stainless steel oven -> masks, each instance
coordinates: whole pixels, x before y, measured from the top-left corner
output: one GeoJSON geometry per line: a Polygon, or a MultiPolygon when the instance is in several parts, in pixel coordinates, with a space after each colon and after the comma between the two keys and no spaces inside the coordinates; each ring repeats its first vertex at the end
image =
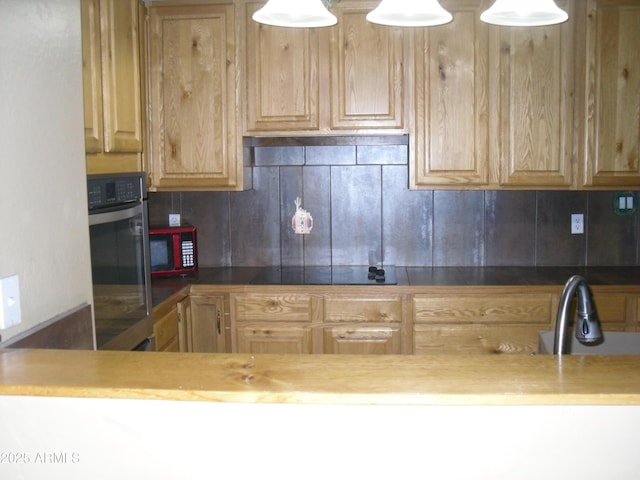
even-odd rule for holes
{"type": "Polygon", "coordinates": [[[150,263],[149,257],[147,198],[144,173],[137,173],[110,175],[91,175],[87,177],[92,277],[93,281],[94,310],[98,348],[118,332],[125,330],[148,315],[151,309],[150,263]]]}

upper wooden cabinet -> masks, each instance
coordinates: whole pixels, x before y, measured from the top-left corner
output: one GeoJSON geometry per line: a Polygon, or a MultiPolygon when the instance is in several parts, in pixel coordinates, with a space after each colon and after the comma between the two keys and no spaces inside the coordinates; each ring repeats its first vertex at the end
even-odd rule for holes
{"type": "Polygon", "coordinates": [[[150,181],[150,190],[240,190],[244,188],[242,144],[238,120],[237,91],[235,8],[232,3],[206,5],[172,6],[153,5],[149,8],[150,96],[151,149],[147,168],[150,181]]]}
{"type": "Polygon", "coordinates": [[[491,181],[501,186],[570,188],[576,184],[572,161],[573,147],[574,89],[574,52],[575,18],[572,1],[556,1],[569,14],[570,20],[560,25],[530,28],[515,28],[493,27],[490,66],[499,76],[489,85],[492,93],[491,103],[496,109],[495,118],[490,125],[490,131],[495,132],[491,137],[497,141],[490,154],[491,161],[498,163],[494,170],[499,176],[491,181]]]}
{"type": "MultiPolygon", "coordinates": [[[[488,6],[485,0],[462,0],[443,4],[454,16],[453,22],[446,25],[415,30],[414,46],[415,129],[412,142],[414,153],[411,168],[411,187],[490,188],[512,187],[569,188],[574,182],[572,161],[573,141],[573,94],[574,21],[548,27],[514,28],[490,26],[480,21],[480,14],[488,6]]],[[[572,15],[570,2],[559,2],[572,15]]]]}
{"type": "Polygon", "coordinates": [[[87,173],[115,173],[125,171],[139,171],[142,167],[141,153],[143,149],[141,87],[139,20],[139,5],[137,0],[82,0],[81,7],[84,106],[85,112],[85,146],[87,154],[87,173]]]}
{"type": "Polygon", "coordinates": [[[585,2],[586,11],[581,22],[585,27],[586,62],[584,62],[585,92],[582,107],[585,140],[582,155],[583,170],[581,179],[585,187],[622,187],[637,188],[640,182],[640,54],[640,0],[589,0],[585,2]]]}
{"type": "Polygon", "coordinates": [[[242,30],[246,32],[244,97],[245,111],[245,133],[249,135],[268,134],[358,133],[407,133],[407,107],[408,103],[405,66],[409,37],[403,29],[380,26],[367,22],[364,16],[380,2],[345,0],[333,3],[332,10],[339,20],[335,27],[316,29],[297,29],[268,26],[256,23],[251,17],[265,2],[240,2],[245,8],[242,30]]]}
{"type": "Polygon", "coordinates": [[[410,179],[412,187],[445,187],[486,186],[489,182],[489,84],[488,76],[489,38],[489,27],[478,19],[484,3],[473,0],[447,4],[446,8],[454,15],[453,22],[443,26],[415,29],[413,57],[414,67],[413,83],[415,91],[414,113],[415,119],[411,139],[413,161],[410,165],[410,179]]]}

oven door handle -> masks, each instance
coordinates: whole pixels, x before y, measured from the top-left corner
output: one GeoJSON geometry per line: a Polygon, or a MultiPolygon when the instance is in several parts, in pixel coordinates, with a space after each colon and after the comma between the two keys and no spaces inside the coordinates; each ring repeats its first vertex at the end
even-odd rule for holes
{"type": "Polygon", "coordinates": [[[140,214],[143,213],[143,204],[139,203],[132,207],[124,209],[101,213],[95,213],[89,214],[89,224],[90,226],[125,220],[140,214]]]}

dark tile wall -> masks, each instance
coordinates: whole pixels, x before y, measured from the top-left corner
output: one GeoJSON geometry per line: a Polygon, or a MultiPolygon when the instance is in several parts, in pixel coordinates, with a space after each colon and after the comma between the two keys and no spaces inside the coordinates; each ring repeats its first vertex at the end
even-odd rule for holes
{"type": "Polygon", "coordinates": [[[253,190],[242,192],[194,192],[150,193],[151,225],[166,225],[168,213],[181,213],[183,222],[198,226],[200,265],[204,267],[226,266],[311,265],[365,265],[377,262],[410,266],[613,266],[639,265],[639,215],[619,216],[614,211],[614,192],[536,191],[409,191],[408,186],[407,146],[403,145],[358,146],[254,147],[253,190]],[[302,207],[312,213],[314,225],[310,235],[296,235],[291,228],[296,196],[302,198],[302,207]],[[585,235],[571,235],[570,230],[570,213],[583,213],[585,217],[585,235]]]}

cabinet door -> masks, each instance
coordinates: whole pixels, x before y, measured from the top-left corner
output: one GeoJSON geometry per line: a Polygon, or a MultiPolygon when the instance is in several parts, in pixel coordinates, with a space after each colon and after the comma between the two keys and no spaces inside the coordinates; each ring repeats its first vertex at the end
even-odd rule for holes
{"type": "Polygon", "coordinates": [[[83,79],[85,114],[85,140],[87,153],[138,153],[142,151],[141,95],[138,19],[138,0],[82,0],[81,5],[82,45],[83,57],[83,79]]]}
{"type": "Polygon", "coordinates": [[[138,20],[138,0],[100,0],[100,12],[102,45],[104,132],[105,152],[142,152],[141,116],[141,96],[138,20]]]}
{"type": "Polygon", "coordinates": [[[306,28],[287,28],[273,27],[255,22],[251,17],[255,11],[263,6],[264,2],[247,4],[244,25],[246,33],[245,59],[246,63],[246,76],[244,80],[246,109],[246,131],[307,130],[318,130],[320,101],[319,96],[319,40],[321,36],[326,41],[326,33],[322,29],[306,28]]]}
{"type": "Polygon", "coordinates": [[[243,324],[236,327],[236,338],[237,348],[234,353],[256,353],[279,354],[305,354],[312,353],[312,339],[310,326],[306,325],[284,324],[243,324]]]}
{"type": "Polygon", "coordinates": [[[419,354],[513,353],[529,353],[537,351],[538,331],[551,329],[558,302],[558,295],[549,293],[531,294],[507,293],[440,295],[415,295],[414,300],[414,353],[419,354]]]}
{"type": "Polygon", "coordinates": [[[443,26],[415,29],[414,43],[415,133],[411,136],[415,157],[410,165],[411,186],[486,186],[489,180],[489,148],[488,125],[489,84],[488,77],[488,25],[478,19],[486,4],[478,0],[466,0],[447,6],[454,18],[452,22],[443,26]]]}
{"type": "Polygon", "coordinates": [[[323,308],[323,353],[356,354],[394,354],[407,353],[402,346],[401,330],[403,317],[403,297],[399,295],[328,295],[324,297],[323,308]]]}
{"type": "Polygon", "coordinates": [[[90,153],[97,153],[102,152],[104,143],[103,130],[102,83],[100,22],[99,0],[81,0],[81,13],[82,50],[83,66],[84,121],[85,129],[85,152],[90,153]]]}
{"type": "Polygon", "coordinates": [[[343,325],[323,327],[323,353],[350,354],[402,354],[401,343],[400,325],[377,324],[352,324],[350,325],[343,325]]]}
{"type": "Polygon", "coordinates": [[[242,173],[242,150],[239,146],[239,139],[236,117],[236,66],[234,18],[234,7],[231,3],[199,6],[154,6],[150,8],[150,72],[151,134],[152,153],[149,166],[152,189],[194,189],[211,188],[238,189],[242,173]]]}
{"type": "Polygon", "coordinates": [[[191,342],[191,352],[207,352],[222,353],[226,351],[225,345],[224,308],[224,298],[221,296],[190,296],[191,311],[190,326],[191,342]]]}
{"type": "Polygon", "coordinates": [[[312,317],[312,296],[302,294],[273,293],[275,294],[234,294],[230,295],[232,349],[233,353],[311,353],[313,348],[311,323],[312,317]]]}
{"type": "Polygon", "coordinates": [[[173,304],[164,309],[160,312],[154,312],[154,319],[153,330],[155,341],[156,351],[167,351],[176,352],[180,351],[179,332],[179,318],[177,305],[173,304]]]}
{"type": "Polygon", "coordinates": [[[564,24],[531,28],[496,28],[492,30],[493,40],[491,68],[499,75],[494,84],[494,89],[500,96],[492,103],[498,106],[496,117],[492,122],[492,130],[498,132],[496,150],[490,156],[499,159],[499,184],[505,186],[570,187],[575,183],[572,172],[574,72],[574,21],[573,2],[558,0],[558,5],[569,12],[570,20],[564,24]]]}
{"type": "Polygon", "coordinates": [[[406,105],[405,73],[404,69],[405,55],[404,29],[377,25],[366,21],[366,14],[378,5],[378,1],[365,2],[344,0],[333,4],[333,10],[338,18],[338,25],[331,28],[330,101],[331,108],[330,121],[330,130],[354,129],[393,130],[404,131],[407,127],[405,119],[406,105]]]}
{"type": "Polygon", "coordinates": [[[586,107],[584,113],[584,120],[586,128],[586,148],[584,152],[584,185],[599,187],[626,187],[637,188],[640,183],[640,50],[640,3],[636,0],[588,0],[586,22],[587,26],[586,35],[587,62],[586,69],[586,107]]]}

